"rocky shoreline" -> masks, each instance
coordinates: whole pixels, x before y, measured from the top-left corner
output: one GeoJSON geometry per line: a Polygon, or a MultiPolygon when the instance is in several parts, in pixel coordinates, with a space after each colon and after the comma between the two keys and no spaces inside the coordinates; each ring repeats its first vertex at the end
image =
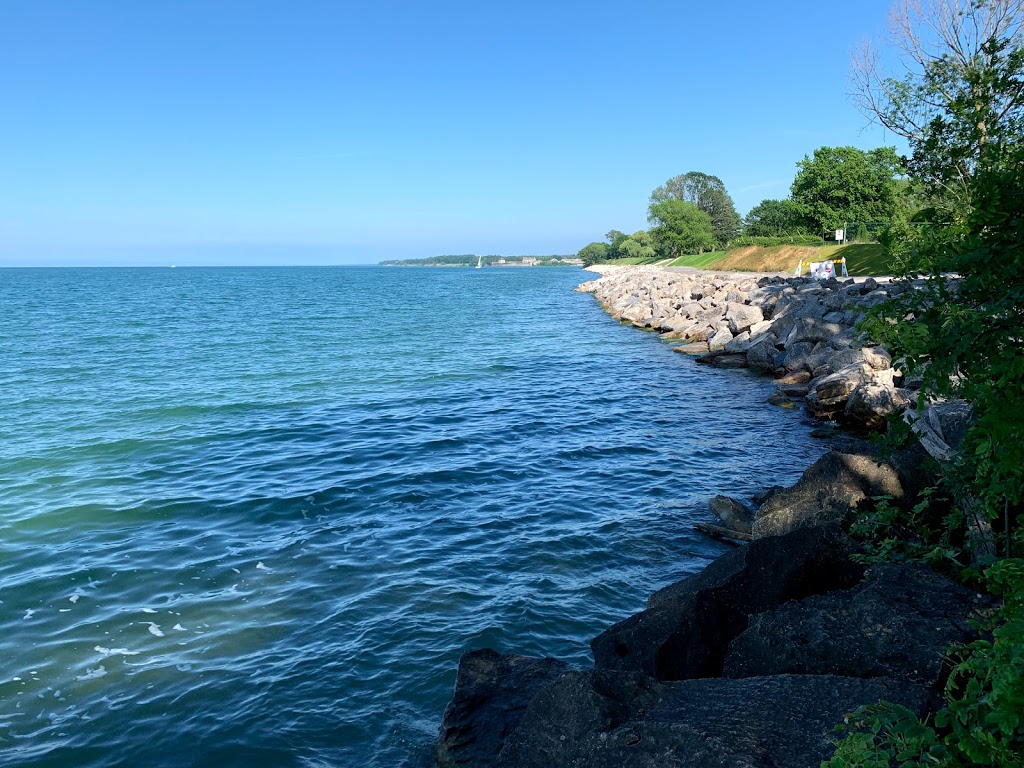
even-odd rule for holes
{"type": "MultiPolygon", "coordinates": [[[[925,567],[904,564],[863,566],[845,529],[858,505],[878,496],[890,496],[896,504],[911,505],[927,481],[926,454],[943,459],[953,454],[970,415],[961,404],[946,404],[914,422],[922,445],[882,460],[871,444],[851,438],[840,440],[790,488],[767,490],[754,507],[720,496],[709,505],[724,525],[709,530],[750,542],[716,559],[702,572],[656,592],[642,610],[592,639],[593,669],[576,669],[558,660],[529,658],[486,649],[467,652],[461,659],[453,698],[445,712],[435,753],[439,766],[579,766],[616,768],[682,766],[817,766],[832,754],[836,725],[856,707],[883,699],[900,703],[922,716],[935,710],[948,670],[942,656],[948,646],[973,638],[969,617],[987,601],[925,567]]],[[[890,414],[904,412],[916,402],[915,384],[899,374],[885,349],[857,336],[853,326],[864,310],[905,287],[869,280],[824,281],[778,276],[731,275],[649,267],[612,267],[577,290],[591,292],[613,317],[680,341],[676,350],[696,355],[698,362],[725,368],[747,367],[775,377],[778,389],[769,402],[786,407],[804,406],[812,416],[861,430],[880,430],[890,414]]]]}

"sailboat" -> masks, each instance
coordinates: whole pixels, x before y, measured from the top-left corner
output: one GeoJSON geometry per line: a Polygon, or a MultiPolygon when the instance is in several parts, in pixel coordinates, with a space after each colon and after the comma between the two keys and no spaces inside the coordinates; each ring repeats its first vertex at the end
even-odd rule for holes
{"type": "Polygon", "coordinates": [[[482,268],[482,256],[478,256],[478,262],[476,266],[477,270],[478,269],[482,268]]]}

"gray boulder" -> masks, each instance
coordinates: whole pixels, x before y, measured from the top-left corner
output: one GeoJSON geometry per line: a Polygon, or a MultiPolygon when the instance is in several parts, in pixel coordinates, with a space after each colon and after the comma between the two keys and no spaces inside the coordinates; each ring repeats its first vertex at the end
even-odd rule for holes
{"type": "Polygon", "coordinates": [[[862,363],[845,367],[827,376],[815,380],[807,401],[808,409],[815,418],[832,419],[843,413],[850,394],[860,385],[872,380],[872,369],[868,364],[862,363]]]}
{"type": "Polygon", "coordinates": [[[888,418],[904,411],[913,405],[913,399],[907,390],[898,389],[875,382],[868,381],[857,386],[849,396],[845,406],[843,419],[846,423],[874,431],[882,431],[886,428],[888,418]]]}
{"type": "Polygon", "coordinates": [[[787,346],[784,352],[779,355],[776,359],[776,367],[783,368],[789,371],[801,370],[805,370],[809,372],[813,370],[809,362],[809,357],[814,351],[815,345],[810,342],[799,342],[787,346]]]}
{"type": "Polygon", "coordinates": [[[810,342],[815,343],[829,340],[833,337],[843,332],[846,328],[836,323],[831,323],[815,317],[801,317],[796,322],[786,341],[786,347],[799,342],[810,342]]]}
{"type": "Polygon", "coordinates": [[[755,324],[764,321],[764,316],[761,310],[758,306],[739,303],[734,302],[730,302],[727,307],[725,316],[729,324],[730,331],[735,335],[739,334],[750,329],[755,324]]]}
{"type": "Polygon", "coordinates": [[[727,344],[732,341],[733,336],[728,327],[724,324],[717,327],[714,333],[707,339],[710,351],[713,352],[724,350],[727,344]]]}

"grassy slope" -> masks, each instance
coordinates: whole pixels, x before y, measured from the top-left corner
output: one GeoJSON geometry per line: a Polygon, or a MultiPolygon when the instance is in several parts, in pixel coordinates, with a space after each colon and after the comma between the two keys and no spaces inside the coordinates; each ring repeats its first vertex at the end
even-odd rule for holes
{"type": "Polygon", "coordinates": [[[742,271],[777,272],[794,272],[798,262],[819,261],[846,257],[848,273],[852,275],[873,275],[890,274],[891,268],[881,246],[877,244],[851,244],[843,246],[824,246],[820,247],[802,246],[750,247],[733,250],[723,255],[703,268],[742,271]]]}
{"type": "Polygon", "coordinates": [[[700,269],[715,270],[793,273],[799,261],[805,262],[803,274],[807,274],[806,262],[846,258],[849,275],[882,275],[891,273],[891,269],[881,246],[877,244],[851,244],[843,246],[806,246],[746,247],[726,252],[720,251],[684,256],[674,260],[642,259],[619,259],[607,263],[623,265],[648,264],[656,263],[662,266],[686,266],[700,269]]]}

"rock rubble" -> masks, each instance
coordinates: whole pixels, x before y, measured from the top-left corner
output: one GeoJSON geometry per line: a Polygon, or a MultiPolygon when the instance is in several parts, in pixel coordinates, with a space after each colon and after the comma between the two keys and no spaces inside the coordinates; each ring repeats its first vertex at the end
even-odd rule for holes
{"type": "Polygon", "coordinates": [[[580,285],[576,290],[592,293],[614,318],[680,341],[677,351],[698,356],[698,362],[729,368],[745,367],[777,377],[781,395],[773,400],[782,406],[787,400],[803,398],[805,407],[814,417],[868,430],[882,430],[888,416],[905,411],[916,403],[917,393],[906,386],[885,349],[857,336],[854,327],[866,309],[908,288],[903,285],[880,283],[872,278],[818,281],[811,278],[737,275],[672,271],[656,267],[607,267],[600,278],[580,285]]]}

